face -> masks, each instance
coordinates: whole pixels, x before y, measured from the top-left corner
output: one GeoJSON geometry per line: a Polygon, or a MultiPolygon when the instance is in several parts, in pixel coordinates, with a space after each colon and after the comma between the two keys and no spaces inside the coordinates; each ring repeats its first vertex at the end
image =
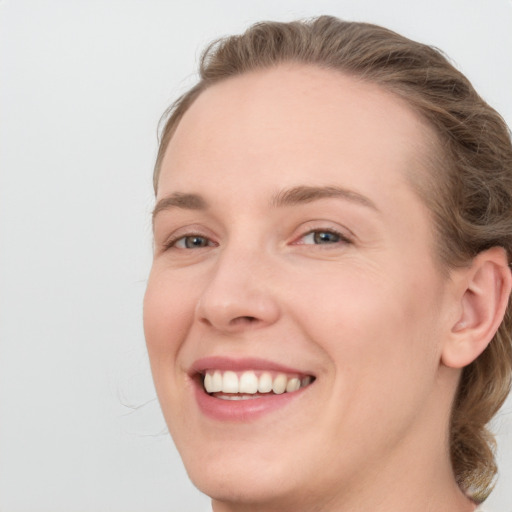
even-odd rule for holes
{"type": "Polygon", "coordinates": [[[203,92],[182,119],[163,159],[154,220],[155,252],[144,305],[145,332],[156,389],[167,423],[193,482],[219,502],[302,503],[335,500],[371,479],[394,478],[428,457],[445,432],[449,402],[440,389],[438,375],[449,284],[435,263],[432,223],[429,214],[409,183],[410,174],[423,171],[429,130],[410,108],[388,92],[331,71],[307,67],[293,66],[256,72],[225,81],[203,92]]]}

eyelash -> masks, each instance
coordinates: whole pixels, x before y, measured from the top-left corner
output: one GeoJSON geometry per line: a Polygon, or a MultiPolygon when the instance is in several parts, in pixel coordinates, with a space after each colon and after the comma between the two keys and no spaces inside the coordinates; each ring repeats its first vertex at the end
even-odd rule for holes
{"type": "MultiPolygon", "coordinates": [[[[216,244],[211,241],[208,237],[197,233],[189,233],[187,234],[181,235],[171,238],[164,243],[164,249],[166,250],[174,248],[177,248],[177,244],[182,240],[184,241],[188,238],[200,238],[206,240],[208,245],[204,246],[196,247],[197,248],[201,248],[209,246],[216,246],[216,244]]],[[[192,249],[192,247],[181,247],[178,249],[192,249]]]]}
{"type": "Polygon", "coordinates": [[[295,243],[295,245],[337,245],[341,243],[344,244],[353,244],[352,240],[344,234],[337,230],[332,228],[320,228],[318,229],[312,229],[300,236],[299,240],[301,240],[310,235],[321,234],[325,234],[334,235],[339,239],[336,241],[331,243],[321,244],[319,243],[315,244],[295,243]]]}
{"type": "MultiPolygon", "coordinates": [[[[164,243],[164,249],[166,250],[174,248],[189,250],[196,248],[214,247],[218,245],[206,236],[196,233],[190,233],[174,237],[173,237],[164,243]],[[177,245],[180,241],[184,241],[188,238],[198,238],[206,240],[207,245],[195,247],[177,247],[177,245]]],[[[353,242],[351,239],[339,231],[332,228],[320,229],[312,229],[306,232],[299,237],[299,240],[303,240],[307,236],[318,234],[325,234],[334,235],[339,239],[333,242],[324,244],[318,243],[308,244],[301,242],[295,242],[291,245],[327,245],[352,244],[353,242]]]]}

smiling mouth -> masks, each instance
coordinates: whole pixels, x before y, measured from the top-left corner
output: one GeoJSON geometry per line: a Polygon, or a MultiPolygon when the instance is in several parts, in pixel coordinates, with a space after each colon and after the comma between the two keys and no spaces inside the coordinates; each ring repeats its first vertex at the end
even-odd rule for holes
{"type": "Polygon", "coordinates": [[[310,385],[315,379],[311,376],[289,375],[277,372],[269,372],[265,371],[261,372],[251,370],[240,372],[211,369],[202,374],[203,389],[211,396],[224,400],[247,400],[260,398],[269,396],[295,392],[310,385]]]}

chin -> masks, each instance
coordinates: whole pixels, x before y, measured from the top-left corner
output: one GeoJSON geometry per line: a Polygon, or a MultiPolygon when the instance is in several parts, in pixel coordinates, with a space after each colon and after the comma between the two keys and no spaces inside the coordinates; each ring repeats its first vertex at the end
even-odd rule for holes
{"type": "Polygon", "coordinates": [[[288,501],[286,493],[279,490],[275,482],[261,482],[257,477],[244,478],[242,482],[240,478],[234,479],[226,475],[223,479],[210,479],[198,485],[192,480],[198,489],[215,501],[224,503],[254,505],[259,504],[262,506],[267,503],[284,503],[288,501]]]}
{"type": "Polygon", "coordinates": [[[206,457],[191,454],[183,458],[190,479],[199,490],[216,501],[222,502],[252,504],[279,503],[287,503],[297,494],[297,490],[304,487],[302,483],[308,476],[302,473],[305,465],[300,465],[295,461],[289,461],[279,453],[278,447],[274,446],[272,450],[254,444],[246,447],[243,454],[240,450],[226,452],[206,457]]]}
{"type": "Polygon", "coordinates": [[[228,470],[215,475],[209,474],[195,474],[189,471],[189,476],[196,487],[215,502],[250,505],[259,505],[262,510],[288,510],[293,509],[293,503],[297,501],[297,489],[302,487],[293,484],[290,480],[289,475],[283,474],[278,474],[274,471],[270,472],[260,471],[256,472],[248,471],[241,471],[228,470]]]}

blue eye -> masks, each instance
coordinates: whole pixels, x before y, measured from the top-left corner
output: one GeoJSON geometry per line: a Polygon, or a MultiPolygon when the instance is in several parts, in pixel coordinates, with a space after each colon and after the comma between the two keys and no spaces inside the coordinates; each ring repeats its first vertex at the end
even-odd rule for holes
{"type": "Polygon", "coordinates": [[[207,238],[203,236],[197,235],[187,235],[179,238],[172,242],[169,246],[176,247],[182,249],[192,249],[208,247],[214,244],[207,238]]]}
{"type": "Polygon", "coordinates": [[[325,230],[315,230],[317,231],[312,231],[303,236],[303,244],[327,245],[336,244],[342,242],[348,242],[348,240],[340,234],[333,231],[325,230]]]}

